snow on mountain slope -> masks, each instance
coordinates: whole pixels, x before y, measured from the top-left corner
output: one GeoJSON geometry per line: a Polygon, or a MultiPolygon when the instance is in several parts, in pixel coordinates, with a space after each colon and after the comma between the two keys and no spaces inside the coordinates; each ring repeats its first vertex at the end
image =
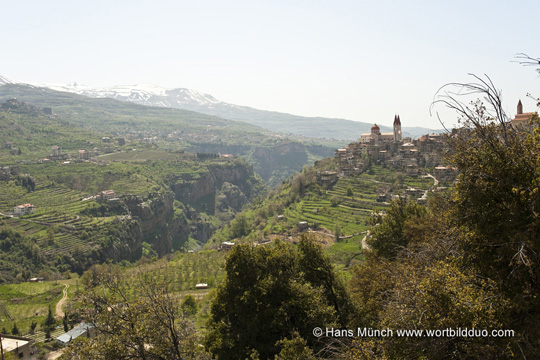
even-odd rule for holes
{"type": "Polygon", "coordinates": [[[0,86],[3,85],[7,84],[11,84],[14,83],[10,80],[6,78],[1,75],[0,76],[0,86]]]}
{"type": "Polygon", "coordinates": [[[89,97],[100,98],[112,98],[125,101],[129,101],[146,105],[166,107],[179,107],[183,108],[190,105],[195,106],[207,105],[219,103],[220,101],[209,95],[199,93],[195,91],[183,88],[173,89],[169,89],[149,84],[123,85],[106,88],[93,88],[77,83],[71,84],[44,84],[39,86],[47,87],[54,90],[75,93],[89,97]]]}
{"type": "MultiPolygon", "coordinates": [[[[51,84],[33,85],[60,91],[68,92],[94,98],[110,98],[150,106],[174,108],[188,110],[232,120],[242,121],[271,130],[311,137],[355,140],[362,132],[368,132],[372,125],[370,123],[340,119],[305,117],[283,113],[256,109],[227,103],[219,100],[210,95],[183,88],[169,89],[149,84],[124,85],[105,88],[92,88],[88,86],[76,83],[70,84],[51,84]]],[[[413,128],[403,127],[403,132],[405,136],[417,137],[433,131],[426,128],[413,128]]],[[[0,76],[0,85],[14,82],[0,76]]],[[[391,132],[391,128],[381,126],[381,130],[391,132]]]]}

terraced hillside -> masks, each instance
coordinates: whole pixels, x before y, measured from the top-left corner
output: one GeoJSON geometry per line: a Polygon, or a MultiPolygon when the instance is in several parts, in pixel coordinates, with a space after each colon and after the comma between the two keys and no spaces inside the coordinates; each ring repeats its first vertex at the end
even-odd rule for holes
{"type": "MultiPolygon", "coordinates": [[[[232,154],[246,158],[265,181],[273,185],[297,171],[308,162],[331,155],[336,144],[328,145],[328,140],[321,141],[297,136],[287,136],[245,123],[178,109],[152,107],[123,102],[111,99],[93,99],[78,95],[25,85],[7,84],[0,87],[0,101],[12,101],[15,97],[19,104],[23,102],[32,105],[31,116],[39,113],[41,117],[34,127],[24,129],[25,134],[32,134],[33,139],[32,146],[28,146],[26,138],[17,131],[20,126],[20,120],[10,116],[5,126],[8,131],[0,132],[0,161],[4,158],[22,159],[21,155],[47,156],[53,139],[58,142],[63,137],[61,145],[67,149],[72,150],[97,147],[100,154],[130,147],[160,148],[175,151],[187,150],[191,152],[232,154]],[[84,131],[93,134],[99,133],[110,139],[111,143],[102,143],[101,137],[93,136],[84,137],[84,131]],[[9,141],[11,148],[4,151],[1,146],[9,141]],[[57,128],[59,123],[63,124],[65,132],[57,128]],[[120,146],[115,142],[119,137],[123,139],[120,146]],[[42,109],[48,109],[46,117],[42,109]]],[[[4,127],[0,115],[0,128],[4,127]]],[[[27,107],[16,105],[20,108],[27,107]]]]}
{"type": "MultiPolygon", "coordinates": [[[[102,184],[107,176],[114,177],[114,173],[118,171],[117,181],[109,181],[107,185],[131,193],[141,189],[143,185],[134,179],[126,183],[122,175],[125,169],[112,167],[105,171],[97,165],[82,163],[69,165],[69,171],[64,164],[51,163],[20,166],[21,174],[0,180],[0,211],[2,218],[0,225],[0,247],[3,252],[0,268],[4,280],[19,278],[23,280],[35,275],[45,268],[54,267],[58,272],[73,271],[81,271],[93,263],[103,260],[103,249],[108,243],[111,230],[129,227],[125,222],[118,221],[118,216],[126,212],[122,209],[112,209],[108,204],[98,203],[88,196],[98,193],[99,187],[84,186],[84,182],[91,183],[96,182],[102,184]],[[14,207],[22,204],[33,204],[35,212],[20,216],[14,215],[14,207]],[[24,187],[22,179],[32,179],[32,188],[24,187]],[[99,214],[94,210],[100,207],[106,210],[99,214]],[[73,182],[77,177],[81,180],[73,182]]],[[[144,184],[146,190],[148,186],[145,178],[144,184]]]]}
{"type": "Polygon", "coordinates": [[[417,198],[426,195],[429,188],[433,186],[433,181],[430,177],[410,176],[378,165],[356,177],[340,178],[330,184],[319,181],[316,173],[334,167],[333,159],[327,159],[318,165],[292,178],[273,191],[267,199],[257,204],[252,208],[238,215],[231,224],[215,234],[212,241],[217,244],[224,241],[253,241],[257,242],[285,237],[293,241],[298,234],[306,230],[312,232],[330,246],[329,251],[338,258],[338,262],[348,265],[353,258],[360,258],[362,240],[369,227],[369,222],[372,212],[384,210],[393,196],[410,194],[417,198]]]}
{"type": "MultiPolygon", "coordinates": [[[[56,281],[24,283],[20,284],[0,285],[0,318],[1,326],[9,332],[10,334],[15,323],[21,334],[25,335],[29,334],[35,338],[43,335],[42,325],[46,318],[50,306],[54,317],[55,306],[62,296],[63,284],[71,282],[75,284],[74,280],[65,280],[60,282],[56,281]],[[35,329],[31,330],[31,323],[36,323],[35,329]]],[[[69,298],[73,298],[73,292],[69,292],[69,298]]]]}
{"type": "Polygon", "coordinates": [[[88,161],[67,163],[59,161],[45,163],[27,162],[10,167],[18,169],[16,174],[11,173],[0,176],[0,277],[3,281],[26,280],[44,270],[63,273],[69,271],[81,273],[91,265],[108,260],[135,260],[142,256],[164,255],[187,246],[194,247],[208,238],[216,228],[226,221],[248,201],[265,188],[262,181],[254,175],[250,166],[241,160],[199,159],[194,154],[167,152],[167,160],[154,160],[163,156],[163,152],[148,151],[128,160],[122,156],[110,157],[97,163],[88,161]],[[15,206],[31,203],[35,212],[18,216],[15,212],[15,206]],[[101,199],[98,193],[105,190],[112,190],[115,200],[101,199]]]}

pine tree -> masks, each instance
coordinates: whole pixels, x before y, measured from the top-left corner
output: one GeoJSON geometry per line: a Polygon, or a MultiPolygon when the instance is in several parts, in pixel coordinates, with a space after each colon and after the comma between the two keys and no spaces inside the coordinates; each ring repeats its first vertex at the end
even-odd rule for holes
{"type": "Polygon", "coordinates": [[[49,334],[52,329],[54,329],[56,322],[52,314],[51,308],[49,305],[48,313],[47,317],[43,325],[43,327],[47,330],[49,330],[49,334]]]}
{"type": "Polygon", "coordinates": [[[19,330],[15,322],[13,325],[13,327],[11,333],[14,335],[19,335],[19,330]]]}
{"type": "Polygon", "coordinates": [[[67,313],[65,313],[63,319],[63,324],[64,332],[68,332],[69,331],[68,322],[68,317],[67,313]]]}

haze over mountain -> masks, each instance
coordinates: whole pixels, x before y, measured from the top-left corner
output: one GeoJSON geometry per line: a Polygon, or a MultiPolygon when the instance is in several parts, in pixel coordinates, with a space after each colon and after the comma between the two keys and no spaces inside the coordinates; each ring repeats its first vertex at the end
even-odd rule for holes
{"type": "MultiPolygon", "coordinates": [[[[359,137],[361,133],[369,132],[374,122],[378,123],[382,131],[392,131],[391,128],[380,124],[391,123],[393,119],[375,119],[371,122],[362,122],[343,119],[316,117],[305,117],[284,113],[255,109],[250,107],[231,104],[221,101],[210,95],[183,88],[170,89],[148,84],[140,84],[128,86],[117,86],[106,88],[93,88],[76,83],[70,84],[45,84],[39,85],[56,90],[69,92],[95,98],[112,98],[123,101],[127,101],[150,106],[166,107],[184,109],[232,120],[242,121],[274,131],[318,138],[328,138],[348,140],[353,140],[359,137]]],[[[411,127],[403,126],[403,132],[405,136],[417,137],[434,131],[430,129],[421,127],[411,127]]],[[[402,119],[403,123],[406,124],[406,119],[402,119]]]]}

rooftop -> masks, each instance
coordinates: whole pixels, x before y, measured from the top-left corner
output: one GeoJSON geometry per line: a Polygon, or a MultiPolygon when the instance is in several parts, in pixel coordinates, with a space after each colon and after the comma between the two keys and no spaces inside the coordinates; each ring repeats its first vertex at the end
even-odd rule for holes
{"type": "Polygon", "coordinates": [[[67,343],[73,339],[74,339],[84,334],[90,329],[94,327],[92,324],[84,323],[82,323],[69,331],[57,337],[56,339],[64,343],[67,343]]]}
{"type": "Polygon", "coordinates": [[[5,352],[9,352],[14,350],[27,344],[32,340],[30,339],[21,338],[15,337],[5,337],[5,335],[2,335],[2,339],[1,337],[3,349],[5,352]]]}

